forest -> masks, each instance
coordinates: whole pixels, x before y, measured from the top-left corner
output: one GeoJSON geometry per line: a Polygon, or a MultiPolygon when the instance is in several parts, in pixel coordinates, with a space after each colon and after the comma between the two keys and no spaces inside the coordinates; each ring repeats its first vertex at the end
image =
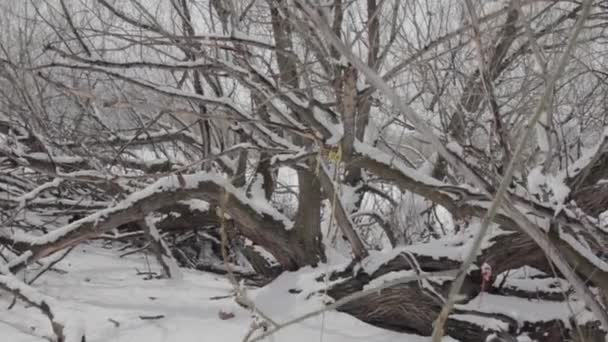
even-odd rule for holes
{"type": "Polygon", "coordinates": [[[322,341],[603,342],[608,341],[608,0],[0,0],[0,337],[6,342],[180,341],[322,341]]]}

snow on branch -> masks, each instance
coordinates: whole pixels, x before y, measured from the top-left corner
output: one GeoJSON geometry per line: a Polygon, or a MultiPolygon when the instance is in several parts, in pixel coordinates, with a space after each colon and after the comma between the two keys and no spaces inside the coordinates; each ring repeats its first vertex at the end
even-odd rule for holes
{"type": "Polygon", "coordinates": [[[293,226],[293,222],[277,210],[264,198],[249,198],[243,190],[235,188],[226,178],[218,174],[201,172],[196,174],[184,175],[174,175],[163,178],[144,189],[132,194],[114,206],[97,212],[67,225],[40,236],[21,233],[0,236],[0,242],[8,243],[18,250],[26,251],[31,250],[32,254],[28,262],[34,261],[60,250],[107,232],[120,225],[139,219],[143,219],[146,214],[183,200],[198,198],[211,203],[218,203],[219,197],[226,192],[230,195],[227,212],[234,220],[246,226],[267,229],[271,227],[285,231],[293,226]]]}

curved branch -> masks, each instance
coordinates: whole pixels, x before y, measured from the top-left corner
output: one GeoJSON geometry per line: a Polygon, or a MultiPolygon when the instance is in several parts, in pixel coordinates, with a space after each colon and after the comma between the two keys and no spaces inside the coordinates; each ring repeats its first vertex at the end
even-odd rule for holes
{"type": "Polygon", "coordinates": [[[224,192],[228,192],[227,212],[238,225],[243,234],[256,243],[267,246],[283,266],[293,269],[297,264],[295,255],[301,252],[288,243],[290,236],[289,232],[292,222],[267,203],[248,199],[243,192],[235,188],[220,175],[215,174],[197,173],[199,174],[168,176],[142,190],[132,194],[113,207],[97,212],[77,221],[38,237],[28,236],[11,236],[6,234],[0,235],[0,242],[10,244],[17,250],[31,252],[16,269],[34,261],[81,242],[107,232],[121,225],[143,218],[149,213],[174,204],[180,201],[195,198],[202,199],[212,204],[217,204],[220,197],[224,192]]]}

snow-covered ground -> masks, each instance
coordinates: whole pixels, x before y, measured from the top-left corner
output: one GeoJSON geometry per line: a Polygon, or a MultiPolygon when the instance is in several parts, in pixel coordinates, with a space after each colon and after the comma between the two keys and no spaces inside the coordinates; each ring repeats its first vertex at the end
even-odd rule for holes
{"type": "MultiPolygon", "coordinates": [[[[119,342],[169,342],[242,341],[252,324],[252,314],[235,303],[233,297],[217,299],[231,294],[232,285],[225,277],[184,269],[184,280],[177,281],[152,279],[145,281],[146,276],[137,273],[148,271],[145,255],[137,254],[121,258],[115,250],[105,249],[93,244],[80,246],[55,267],[68,273],[49,271],[34,283],[34,287],[57,300],[61,307],[56,309],[66,314],[72,324],[85,329],[88,342],[114,341],[119,342]],[[220,313],[234,314],[233,318],[221,319],[220,313]],[[161,316],[159,319],[140,319],[141,316],[161,316]]],[[[291,326],[264,340],[275,342],[310,342],[314,341],[333,342],[385,342],[394,341],[409,342],[428,341],[428,338],[391,332],[374,327],[345,314],[333,311],[291,326]]],[[[248,290],[248,296],[255,302],[256,306],[275,321],[280,323],[321,307],[321,297],[306,298],[310,292],[310,287],[298,294],[292,294],[287,291],[309,285],[315,271],[305,270],[299,273],[285,274],[265,288],[248,290]]],[[[0,342],[23,342],[48,341],[52,334],[48,319],[35,308],[27,308],[20,300],[12,309],[7,310],[13,298],[9,293],[0,291],[0,342]]],[[[153,271],[159,271],[153,258],[148,258],[153,271]]]]}

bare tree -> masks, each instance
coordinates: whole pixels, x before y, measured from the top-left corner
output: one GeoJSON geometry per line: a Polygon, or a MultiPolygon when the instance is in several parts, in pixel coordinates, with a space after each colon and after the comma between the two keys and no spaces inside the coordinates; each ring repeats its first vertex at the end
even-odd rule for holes
{"type": "MultiPolygon", "coordinates": [[[[152,249],[166,278],[177,276],[176,264],[222,273],[236,266],[251,268],[235,275],[264,283],[282,272],[325,263],[330,248],[352,258],[351,266],[327,275],[332,280],[325,292],[341,304],[336,308],[377,326],[427,335],[444,333],[465,341],[485,341],[493,335],[527,335],[540,341],[603,340],[607,328],[608,274],[608,231],[601,219],[608,208],[606,108],[606,5],[604,1],[523,1],[460,2],[376,0],[314,2],[294,0],[188,2],[179,0],[117,2],[104,0],[26,2],[13,10],[21,19],[9,20],[0,41],[0,213],[2,254],[7,278],[40,260],[93,238],[114,239],[152,249]],[[580,322],[574,312],[565,320],[520,322],[508,314],[476,310],[473,305],[485,291],[506,297],[578,302],[595,320],[580,322]],[[547,279],[569,285],[564,293],[520,288],[508,276],[522,267],[535,267],[547,279]],[[368,293],[359,291],[394,271],[410,271],[420,276],[368,293]],[[393,253],[378,260],[377,250],[391,248],[393,253]],[[488,328],[483,321],[501,322],[488,328]],[[230,246],[220,246],[220,235],[230,246]],[[438,270],[443,276],[424,275],[438,270]]],[[[19,289],[0,282],[3,288],[20,294],[19,289]]]]}

